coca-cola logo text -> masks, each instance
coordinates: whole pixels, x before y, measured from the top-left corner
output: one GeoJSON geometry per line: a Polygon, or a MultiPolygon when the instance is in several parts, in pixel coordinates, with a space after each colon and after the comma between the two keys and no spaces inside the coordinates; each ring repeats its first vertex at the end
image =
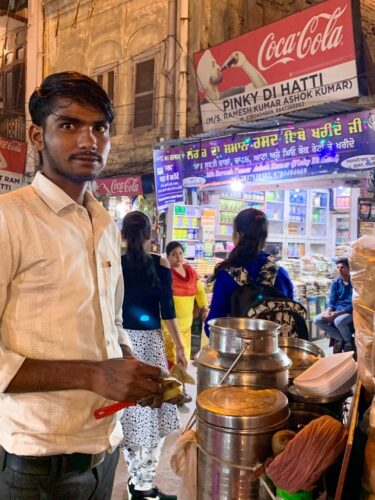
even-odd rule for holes
{"type": "Polygon", "coordinates": [[[301,30],[276,40],[273,32],[268,34],[261,45],[258,55],[258,66],[260,70],[267,70],[278,64],[283,64],[310,56],[314,55],[319,51],[323,53],[330,50],[338,47],[343,41],[343,25],[339,25],[338,21],[345,11],[347,7],[342,8],[338,7],[330,14],[326,13],[322,13],[311,18],[301,30]]]}
{"type": "Polygon", "coordinates": [[[0,138],[0,147],[7,150],[12,151],[19,153],[22,152],[22,151],[24,144],[18,141],[14,141],[8,140],[4,138],[0,138]]]}
{"type": "Polygon", "coordinates": [[[98,192],[102,194],[115,195],[128,195],[130,196],[135,195],[142,194],[142,190],[141,179],[138,175],[134,177],[119,177],[111,179],[106,179],[98,180],[97,183],[98,192]]]}
{"type": "Polygon", "coordinates": [[[130,194],[138,194],[140,190],[139,182],[139,178],[133,177],[129,177],[124,179],[114,179],[111,184],[110,189],[113,194],[129,193],[130,194]]]}

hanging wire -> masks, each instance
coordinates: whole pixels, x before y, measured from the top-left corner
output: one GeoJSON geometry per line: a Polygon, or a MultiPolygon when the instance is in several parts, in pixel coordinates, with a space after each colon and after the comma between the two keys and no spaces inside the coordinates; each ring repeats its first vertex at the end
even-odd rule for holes
{"type": "Polygon", "coordinates": [[[76,11],[75,16],[72,23],[71,28],[75,28],[74,29],[77,27],[79,11],[80,7],[81,0],[78,0],[77,3],[76,11]]]}
{"type": "Polygon", "coordinates": [[[57,13],[57,17],[55,31],[55,37],[59,36],[58,35],[60,22],[60,9],[58,9],[57,13]]]}

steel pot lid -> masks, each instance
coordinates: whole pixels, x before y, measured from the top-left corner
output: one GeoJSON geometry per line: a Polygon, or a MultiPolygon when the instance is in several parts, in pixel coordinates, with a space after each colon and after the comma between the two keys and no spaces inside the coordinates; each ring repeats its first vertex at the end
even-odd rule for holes
{"type": "Polygon", "coordinates": [[[314,396],[306,395],[295,386],[291,385],[288,389],[288,395],[291,400],[298,402],[310,404],[315,404],[317,405],[322,404],[326,404],[343,401],[348,397],[353,395],[352,391],[347,392],[341,395],[337,395],[329,397],[330,396],[314,396]]]}
{"type": "MultiPolygon", "coordinates": [[[[232,371],[235,372],[270,372],[288,369],[291,365],[291,361],[283,350],[277,348],[276,352],[269,354],[256,354],[246,357],[242,357],[232,371]]],[[[217,351],[206,345],[195,355],[194,359],[200,364],[212,368],[226,371],[232,364],[236,357],[235,355],[220,355],[217,351]]]]}
{"type": "Polygon", "coordinates": [[[216,426],[229,429],[248,430],[263,430],[274,426],[287,419],[289,415],[288,399],[283,393],[275,389],[252,389],[242,386],[225,385],[208,388],[201,392],[197,398],[197,413],[200,418],[206,422],[216,426]]]}
{"type": "Polygon", "coordinates": [[[256,319],[232,317],[224,317],[222,318],[217,318],[213,319],[208,322],[209,327],[218,331],[223,334],[228,334],[240,337],[246,339],[261,335],[274,335],[280,331],[280,325],[271,321],[260,319],[256,319]]]}

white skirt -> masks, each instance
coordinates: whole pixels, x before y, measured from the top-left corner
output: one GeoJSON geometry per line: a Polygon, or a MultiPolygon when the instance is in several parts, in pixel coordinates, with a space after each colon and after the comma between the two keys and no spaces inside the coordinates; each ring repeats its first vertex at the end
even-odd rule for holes
{"type": "MultiPolygon", "coordinates": [[[[124,437],[121,443],[121,448],[125,448],[135,446],[142,446],[148,448],[152,448],[156,446],[162,438],[181,427],[181,423],[176,405],[167,403],[163,403],[161,408],[154,408],[138,406],[128,408],[124,410],[121,420],[124,437]]],[[[133,352],[136,357],[145,363],[160,367],[163,371],[168,371],[167,358],[166,358],[163,334],[161,329],[155,330],[126,330],[130,338],[133,345],[133,352]]]]}

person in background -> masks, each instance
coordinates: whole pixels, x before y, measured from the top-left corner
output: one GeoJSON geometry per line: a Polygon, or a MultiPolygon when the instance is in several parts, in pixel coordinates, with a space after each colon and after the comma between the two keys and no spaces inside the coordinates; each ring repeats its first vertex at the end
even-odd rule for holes
{"type": "Polygon", "coordinates": [[[280,249],[278,245],[274,244],[268,244],[265,248],[265,252],[268,253],[270,261],[277,262],[281,257],[280,249]]]}
{"type": "Polygon", "coordinates": [[[336,261],[336,268],[339,275],[333,282],[331,287],[329,300],[327,310],[314,318],[313,322],[330,337],[334,341],[333,348],[333,353],[338,353],[343,351],[351,351],[354,347],[353,337],[352,294],[353,290],[350,278],[350,270],[349,263],[347,258],[341,258],[336,261]]]}
{"type": "MultiPolygon", "coordinates": [[[[178,328],[173,301],[171,272],[168,260],[158,255],[149,253],[151,226],[149,218],[143,212],[133,211],[125,216],[123,222],[123,236],[126,242],[126,252],[121,259],[125,288],[123,307],[124,327],[132,342],[134,354],[143,362],[156,365],[164,371],[168,371],[160,314],[164,321],[176,346],[176,362],[187,368],[187,361],[178,328]]],[[[121,444],[130,476],[128,483],[128,500],[153,499],[176,499],[176,497],[162,493],[153,483],[165,436],[181,427],[177,407],[169,403],[163,403],[160,408],[145,407],[138,405],[125,410],[122,419],[124,438],[121,444]]]]}
{"type": "MultiPolygon", "coordinates": [[[[172,273],[172,279],[173,297],[177,320],[186,358],[189,360],[191,356],[191,331],[193,320],[195,313],[195,304],[202,313],[203,322],[206,318],[208,313],[208,302],[203,283],[200,281],[196,272],[189,264],[184,261],[184,252],[182,244],[176,241],[170,241],[166,247],[166,255],[171,267],[172,273]]],[[[163,325],[167,357],[169,362],[173,365],[176,361],[175,345],[167,329],[163,325]]],[[[191,402],[191,397],[184,390],[184,402],[191,402]]]]}
{"type": "Polygon", "coordinates": [[[43,165],[31,185],[0,196],[0,437],[0,499],[110,500],[118,457],[118,446],[122,435],[118,415],[99,420],[94,419],[94,411],[115,401],[134,401],[153,394],[161,398],[160,368],[147,365],[132,357],[129,339],[122,326],[123,281],[120,262],[120,233],[106,211],[87,190],[87,182],[95,179],[105,166],[110,149],[110,125],[114,118],[113,107],[106,93],[94,80],[77,72],[64,72],[49,75],[31,95],[28,105],[32,121],[29,138],[43,165]]]}
{"type": "MultiPolygon", "coordinates": [[[[252,208],[247,208],[238,213],[234,220],[233,227],[233,234],[232,239],[235,246],[227,258],[216,266],[213,277],[214,283],[213,294],[209,313],[206,319],[205,328],[206,334],[209,335],[209,331],[208,322],[212,319],[229,316],[231,307],[231,295],[239,286],[228,271],[232,268],[245,268],[250,278],[254,281],[256,281],[263,266],[269,257],[263,250],[268,234],[268,222],[266,214],[259,210],[252,208]]],[[[287,298],[293,299],[293,285],[286,270],[279,266],[274,286],[287,298]]]]}

